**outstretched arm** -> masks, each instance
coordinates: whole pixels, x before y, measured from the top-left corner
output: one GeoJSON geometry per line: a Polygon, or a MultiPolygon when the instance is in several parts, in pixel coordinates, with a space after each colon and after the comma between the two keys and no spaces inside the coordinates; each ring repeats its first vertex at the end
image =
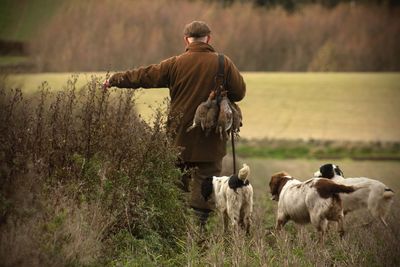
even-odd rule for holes
{"type": "Polygon", "coordinates": [[[170,78],[170,71],[175,61],[175,57],[167,59],[158,64],[154,64],[146,67],[142,67],[124,72],[116,73],[110,77],[110,79],[104,82],[104,87],[108,88],[113,86],[121,88],[131,88],[135,89],[140,87],[145,88],[153,88],[168,87],[170,78]]]}

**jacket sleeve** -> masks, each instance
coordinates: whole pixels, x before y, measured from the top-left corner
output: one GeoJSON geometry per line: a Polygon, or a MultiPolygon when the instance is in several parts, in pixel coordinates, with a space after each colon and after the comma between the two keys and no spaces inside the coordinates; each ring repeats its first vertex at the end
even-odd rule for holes
{"type": "Polygon", "coordinates": [[[161,62],[162,63],[150,65],[146,67],[142,67],[124,72],[117,73],[113,74],[109,80],[110,85],[121,88],[132,88],[134,89],[142,87],[143,88],[153,88],[168,87],[170,79],[170,75],[171,69],[174,63],[176,58],[172,57],[161,62]]]}
{"type": "Polygon", "coordinates": [[[231,101],[235,102],[239,101],[243,99],[246,93],[246,85],[244,81],[242,76],[237,68],[230,59],[226,57],[227,62],[226,66],[228,66],[226,76],[226,85],[228,89],[228,97],[231,101]]]}

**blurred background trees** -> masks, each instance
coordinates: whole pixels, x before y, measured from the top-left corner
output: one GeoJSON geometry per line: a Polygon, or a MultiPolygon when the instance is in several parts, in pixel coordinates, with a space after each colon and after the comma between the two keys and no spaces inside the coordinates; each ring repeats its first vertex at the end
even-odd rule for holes
{"type": "Polygon", "coordinates": [[[256,6],[260,6],[270,8],[274,7],[279,6],[289,11],[293,11],[297,9],[306,5],[314,4],[318,4],[325,7],[329,8],[333,8],[341,3],[350,3],[354,5],[380,5],[393,7],[399,5],[400,1],[396,0],[213,0],[209,2],[220,2],[227,5],[237,2],[245,2],[252,3],[256,6]]]}
{"type": "Polygon", "coordinates": [[[16,3],[9,1],[8,5],[3,5],[2,13],[9,13],[5,9],[13,10],[17,7],[20,12],[8,19],[3,16],[3,28],[0,32],[0,39],[10,39],[10,27],[14,29],[11,33],[24,43],[26,53],[35,71],[84,71],[117,70],[155,63],[184,51],[182,32],[184,25],[193,20],[205,20],[212,28],[212,45],[219,51],[232,58],[243,71],[400,71],[400,63],[398,49],[400,45],[400,9],[398,0],[360,0],[356,1],[340,0],[187,0],[132,1],[118,0],[59,1],[46,7],[39,5],[49,0],[23,0],[16,3]]]}

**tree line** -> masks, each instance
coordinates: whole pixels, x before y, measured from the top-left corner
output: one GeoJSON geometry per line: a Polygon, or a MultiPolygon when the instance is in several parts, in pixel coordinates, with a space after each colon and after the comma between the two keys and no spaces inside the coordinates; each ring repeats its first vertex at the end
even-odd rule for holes
{"type": "Polygon", "coordinates": [[[255,7],[251,1],[236,1],[228,6],[223,6],[215,1],[198,1],[172,0],[148,1],[143,0],[129,1],[118,0],[112,1],[100,1],[90,0],[78,2],[66,1],[65,6],[45,24],[30,45],[30,52],[39,71],[76,71],[121,70],[155,63],[184,51],[183,32],[184,25],[193,20],[205,20],[213,30],[211,43],[216,50],[233,59],[241,71],[400,71],[400,63],[398,49],[400,45],[400,8],[388,8],[384,6],[355,5],[348,3],[341,3],[330,9],[317,5],[306,5],[300,11],[290,13],[280,7],[270,8],[255,7]]]}
{"type": "Polygon", "coordinates": [[[211,2],[218,2],[223,5],[228,6],[237,2],[248,2],[253,4],[258,7],[273,8],[279,6],[290,12],[292,12],[298,9],[307,5],[314,4],[318,4],[324,7],[329,8],[333,8],[337,6],[342,3],[350,3],[354,5],[375,5],[391,7],[398,6],[400,2],[399,0],[208,0],[211,2]]]}

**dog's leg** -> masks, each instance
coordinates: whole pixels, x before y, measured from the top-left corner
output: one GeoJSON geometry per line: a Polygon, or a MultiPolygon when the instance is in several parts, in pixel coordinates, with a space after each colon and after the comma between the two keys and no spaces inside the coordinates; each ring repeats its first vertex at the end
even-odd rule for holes
{"type": "Polygon", "coordinates": [[[337,231],[339,231],[339,226],[340,228],[339,223],[337,218],[336,222],[335,220],[331,221],[328,221],[327,230],[327,232],[331,231],[331,229],[333,229],[337,231]]]}
{"type": "Polygon", "coordinates": [[[326,218],[321,218],[321,215],[317,213],[313,212],[311,212],[310,215],[310,220],[312,225],[318,230],[319,234],[319,242],[324,242],[324,235],[327,229],[328,221],[326,218]]]}
{"type": "Polygon", "coordinates": [[[388,228],[388,224],[384,218],[385,217],[380,216],[379,218],[382,223],[383,223],[386,228],[388,228]]]}
{"type": "Polygon", "coordinates": [[[318,243],[324,244],[325,240],[324,242],[325,238],[325,233],[320,227],[318,230],[319,234],[318,243]]]}
{"type": "Polygon", "coordinates": [[[321,219],[317,228],[317,229],[320,234],[319,239],[319,243],[320,243],[324,244],[325,234],[327,229],[328,221],[327,219],[323,219],[322,221],[321,219]]]}
{"type": "Polygon", "coordinates": [[[239,223],[240,215],[240,211],[242,203],[241,199],[241,195],[236,192],[232,190],[228,190],[227,194],[226,195],[226,203],[227,213],[229,217],[230,223],[232,227],[232,229],[235,233],[236,235],[238,232],[239,223]]]}
{"type": "Polygon", "coordinates": [[[224,233],[228,233],[227,232],[229,228],[229,217],[227,211],[228,210],[224,210],[222,214],[223,220],[224,229],[224,233]]]}
{"type": "Polygon", "coordinates": [[[239,212],[236,211],[236,210],[232,210],[228,212],[230,221],[231,222],[231,226],[234,232],[235,231],[237,234],[238,230],[238,224],[239,216],[239,212]]]}
{"type": "Polygon", "coordinates": [[[251,214],[248,214],[244,219],[245,229],[247,237],[248,236],[250,235],[250,228],[252,223],[251,214]]]}
{"type": "Polygon", "coordinates": [[[339,216],[337,222],[338,226],[338,230],[337,228],[340,237],[343,238],[344,234],[345,234],[344,227],[344,216],[340,215],[339,216]]]}
{"type": "Polygon", "coordinates": [[[252,221],[252,217],[251,219],[252,213],[252,205],[253,205],[252,201],[247,202],[249,203],[243,203],[240,216],[241,216],[242,225],[244,230],[246,231],[246,235],[249,235],[250,233],[250,229],[252,221]]]}
{"type": "Polygon", "coordinates": [[[387,221],[386,223],[386,219],[388,212],[388,211],[391,205],[391,199],[388,200],[384,198],[384,201],[380,201],[376,208],[375,209],[376,211],[374,215],[379,218],[379,219],[383,224],[386,228],[389,228],[387,221]]]}
{"type": "Polygon", "coordinates": [[[248,235],[250,234],[250,229],[252,221],[251,216],[251,212],[249,211],[244,211],[246,212],[241,211],[243,212],[240,215],[240,219],[239,224],[242,230],[243,230],[247,233],[245,234],[248,235]]]}
{"type": "Polygon", "coordinates": [[[275,229],[278,231],[280,231],[285,224],[286,224],[289,219],[289,217],[282,211],[281,211],[278,206],[278,210],[277,213],[275,229]]]}
{"type": "Polygon", "coordinates": [[[388,224],[385,219],[392,202],[392,198],[376,198],[370,197],[368,200],[368,209],[373,217],[378,220],[380,220],[385,227],[388,228],[388,224]]]}
{"type": "Polygon", "coordinates": [[[232,228],[232,229],[236,234],[238,231],[238,226],[240,215],[240,211],[236,205],[231,205],[234,203],[229,203],[229,200],[228,202],[227,209],[227,213],[229,217],[232,228]]]}
{"type": "Polygon", "coordinates": [[[279,216],[279,214],[277,217],[275,229],[278,231],[280,231],[283,227],[288,221],[288,220],[287,216],[283,215],[279,216]]]}

